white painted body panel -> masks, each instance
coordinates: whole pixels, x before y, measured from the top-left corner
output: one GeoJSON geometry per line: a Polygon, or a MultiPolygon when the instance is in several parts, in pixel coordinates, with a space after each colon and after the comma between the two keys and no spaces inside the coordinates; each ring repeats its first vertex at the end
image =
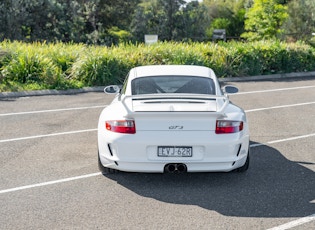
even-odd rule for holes
{"type": "MultiPolygon", "coordinates": [[[[99,156],[101,163],[104,167],[131,172],[151,172],[162,173],[166,164],[173,163],[184,163],[187,167],[187,172],[205,172],[220,171],[227,172],[240,167],[245,164],[249,150],[249,132],[248,125],[244,111],[238,107],[229,103],[223,108],[224,100],[220,98],[215,100],[205,100],[203,104],[172,103],[172,98],[169,103],[157,104],[144,103],[137,101],[135,103],[128,97],[132,90],[128,88],[130,84],[127,84],[126,94],[116,97],[110,105],[103,110],[100,116],[98,126],[98,142],[99,156]],[[105,121],[110,120],[122,120],[125,119],[133,119],[135,122],[136,130],[136,134],[122,134],[106,130],[105,125],[105,121]],[[157,153],[159,146],[187,146],[192,147],[193,151],[192,157],[159,157],[157,153]],[[221,119],[244,121],[244,127],[241,132],[226,134],[215,134],[216,120],[221,119]],[[225,111],[217,112],[222,107],[225,111]]],[[[209,68],[201,67],[201,75],[205,75],[209,74],[209,68]]],[[[217,96],[222,97],[221,90],[216,82],[217,92],[217,96]]],[[[167,66],[166,74],[170,74],[169,66],[167,66]]],[[[211,78],[214,74],[210,71],[211,78]]],[[[188,74],[185,70],[183,74],[188,74]]],[[[186,70],[190,67],[185,66],[186,70]]],[[[199,76],[194,70],[193,72],[199,76]]]]}
{"type": "Polygon", "coordinates": [[[169,163],[186,163],[188,172],[213,171],[230,171],[241,166],[245,163],[247,155],[249,136],[240,137],[236,134],[231,134],[227,143],[214,135],[206,131],[193,131],[189,132],[181,131],[175,131],[171,133],[168,131],[144,131],[130,137],[120,135],[119,138],[108,139],[99,145],[100,155],[101,162],[104,166],[124,171],[141,172],[163,172],[165,165],[169,163]],[[193,157],[157,157],[157,146],[193,146],[193,157]],[[238,150],[242,143],[242,147],[239,156],[237,156],[238,150]],[[111,147],[112,156],[108,149],[108,145],[111,147]]]}

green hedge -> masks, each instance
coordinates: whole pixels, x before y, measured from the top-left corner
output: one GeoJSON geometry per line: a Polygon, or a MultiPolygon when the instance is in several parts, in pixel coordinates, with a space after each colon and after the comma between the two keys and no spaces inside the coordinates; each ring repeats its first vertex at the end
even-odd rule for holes
{"type": "Polygon", "coordinates": [[[0,91],[12,91],[42,89],[56,89],[79,88],[85,86],[92,86],[122,83],[129,69],[135,66],[155,64],[177,64],[200,65],[211,67],[216,72],[218,77],[237,77],[281,73],[315,71],[315,48],[303,43],[287,43],[276,41],[265,41],[245,43],[240,42],[216,43],[183,43],[163,42],[148,46],[143,44],[136,45],[128,44],[113,47],[89,46],[82,44],[69,44],[59,43],[55,44],[35,43],[30,44],[24,43],[3,41],[0,45],[0,91]]]}

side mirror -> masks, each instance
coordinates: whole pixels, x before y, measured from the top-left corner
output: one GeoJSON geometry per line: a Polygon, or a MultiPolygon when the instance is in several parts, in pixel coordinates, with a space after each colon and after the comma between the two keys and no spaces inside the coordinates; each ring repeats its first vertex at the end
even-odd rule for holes
{"type": "Polygon", "coordinates": [[[228,86],[224,86],[223,89],[223,93],[226,94],[234,94],[238,92],[239,91],[237,87],[230,85],[226,85],[228,86]]]}
{"type": "Polygon", "coordinates": [[[116,94],[120,92],[120,87],[116,85],[109,85],[111,86],[107,86],[104,88],[104,92],[107,94],[116,94]]]}

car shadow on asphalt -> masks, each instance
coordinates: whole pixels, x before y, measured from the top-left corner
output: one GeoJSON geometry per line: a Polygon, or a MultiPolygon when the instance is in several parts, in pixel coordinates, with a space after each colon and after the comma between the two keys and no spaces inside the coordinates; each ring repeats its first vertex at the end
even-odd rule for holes
{"type": "Polygon", "coordinates": [[[311,170],[302,166],[298,163],[290,161],[283,156],[279,151],[269,146],[262,145],[251,149],[251,161],[249,170],[244,173],[196,173],[174,174],[160,174],[128,173],[118,172],[120,173],[106,175],[107,178],[115,181],[126,188],[141,196],[155,199],[159,201],[175,204],[188,205],[196,205],[206,209],[215,211],[226,216],[249,217],[302,217],[314,214],[315,210],[314,204],[315,194],[315,173],[311,170]]]}

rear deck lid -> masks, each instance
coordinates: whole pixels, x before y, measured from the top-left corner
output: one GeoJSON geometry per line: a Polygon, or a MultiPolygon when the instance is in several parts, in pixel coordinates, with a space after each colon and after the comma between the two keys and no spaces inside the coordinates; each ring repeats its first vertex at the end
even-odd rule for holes
{"type": "Polygon", "coordinates": [[[146,95],[147,96],[133,96],[127,99],[125,104],[128,105],[129,114],[128,116],[136,121],[136,127],[137,131],[186,131],[215,130],[215,126],[217,118],[222,116],[222,109],[227,105],[223,101],[222,97],[211,95],[210,96],[204,95],[167,95],[154,95],[150,96],[146,95]]]}

